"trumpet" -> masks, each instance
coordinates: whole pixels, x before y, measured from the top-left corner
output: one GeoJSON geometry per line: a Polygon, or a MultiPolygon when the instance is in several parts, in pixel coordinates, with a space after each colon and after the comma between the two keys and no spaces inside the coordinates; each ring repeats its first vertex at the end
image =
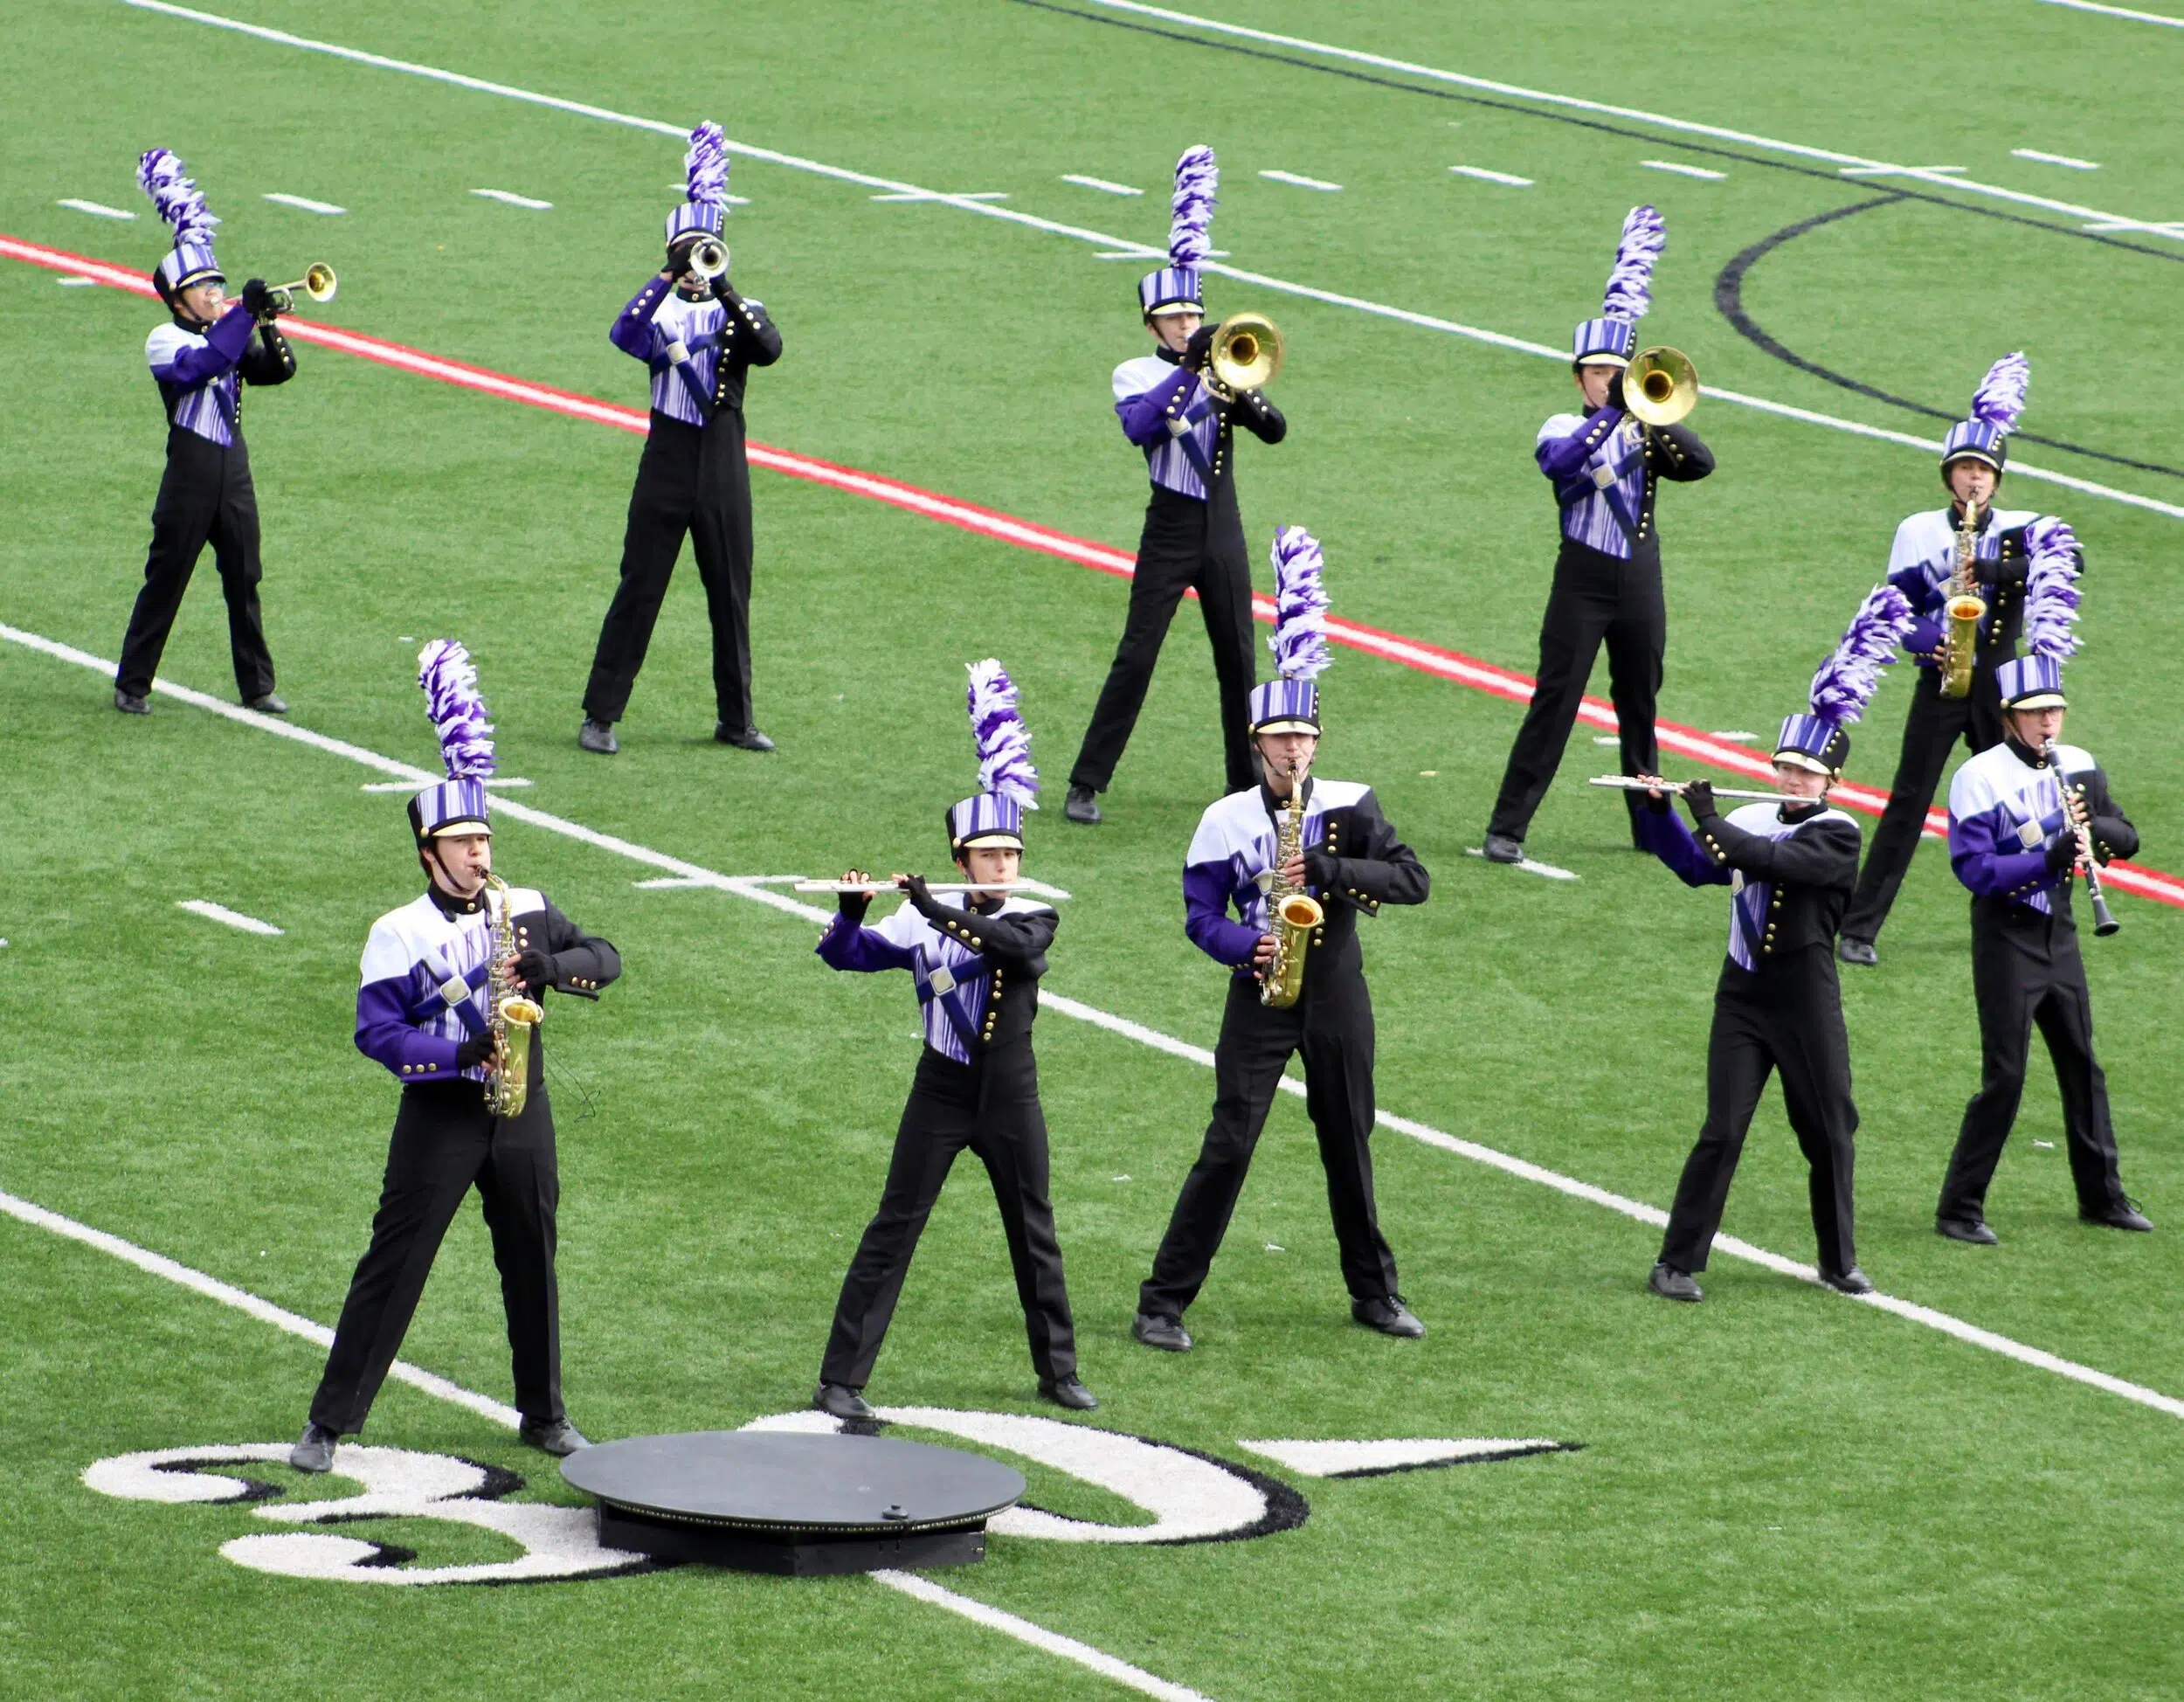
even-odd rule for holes
{"type": "MultiPolygon", "coordinates": [[[[1659,791],[1676,796],[1683,796],[1690,782],[1662,782],[1655,784],[1631,776],[1610,775],[1593,778],[1588,783],[1593,786],[1633,792],[1659,791]]],[[[1712,787],[1714,797],[1780,803],[1787,795],[1781,792],[1719,787],[1712,787]]]]}
{"type": "Polygon", "coordinates": [[[1206,370],[1208,386],[1229,399],[1244,391],[1267,388],[1279,374],[1285,357],[1283,336],[1271,320],[1261,314],[1248,311],[1233,315],[1219,325],[1213,340],[1206,370]]]}
{"type": "Polygon", "coordinates": [[[1647,426],[1662,426],[1680,421],[1694,409],[1701,393],[1694,363],[1681,351],[1667,345],[1656,345],[1640,351],[1630,362],[1623,375],[1624,410],[1647,426]]]}
{"type": "Polygon", "coordinates": [[[707,236],[692,245],[688,270],[709,281],[726,273],[729,262],[729,251],[726,244],[715,237],[707,236]]]}
{"type": "Polygon", "coordinates": [[[337,279],[335,270],[326,262],[310,264],[303,279],[268,289],[268,306],[275,316],[294,312],[296,295],[300,293],[315,303],[323,304],[335,299],[337,290],[337,279]]]}

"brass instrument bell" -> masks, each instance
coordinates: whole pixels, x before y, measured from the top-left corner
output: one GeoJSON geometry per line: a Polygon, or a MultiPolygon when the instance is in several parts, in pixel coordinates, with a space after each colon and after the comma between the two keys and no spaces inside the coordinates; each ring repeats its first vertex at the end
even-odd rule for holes
{"type": "Polygon", "coordinates": [[[717,238],[708,236],[691,246],[688,270],[708,280],[725,273],[729,266],[729,251],[726,245],[717,238]]]}
{"type": "Polygon", "coordinates": [[[322,304],[334,300],[338,290],[335,271],[327,263],[316,262],[308,266],[304,279],[273,287],[268,291],[269,304],[276,315],[294,312],[295,296],[300,292],[315,303],[322,304]]]}
{"type": "Polygon", "coordinates": [[[1284,340],[1277,327],[1266,315],[1249,311],[1233,315],[1220,324],[1212,343],[1207,370],[1215,385],[1232,394],[1266,388],[1278,376],[1284,360],[1284,340]]]}
{"type": "Polygon", "coordinates": [[[1629,363],[1622,377],[1625,410],[1645,426],[1658,427],[1679,422],[1693,410],[1701,393],[1695,366],[1687,356],[1671,346],[1656,345],[1640,351],[1629,363]]]}

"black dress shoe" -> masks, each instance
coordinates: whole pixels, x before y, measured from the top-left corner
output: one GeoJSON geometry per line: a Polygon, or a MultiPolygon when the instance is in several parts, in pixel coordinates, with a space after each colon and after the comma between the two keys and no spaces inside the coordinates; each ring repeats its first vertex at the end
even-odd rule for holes
{"type": "Polygon", "coordinates": [[[1067,1409],[1089,1412],[1098,1409],[1099,1401],[1073,1373],[1064,1377],[1040,1380],[1038,1387],[1042,1398],[1067,1409]]]}
{"type": "Polygon", "coordinates": [[[1515,865],[1524,861],[1524,852],[1521,841],[1506,836],[1489,833],[1485,838],[1481,852],[1486,861],[1504,865],[1515,865]]]}
{"type": "Polygon", "coordinates": [[[845,1385],[823,1381],[818,1385],[811,1404],[813,1408],[841,1420],[858,1424],[876,1425],[878,1413],[862,1397],[859,1390],[845,1385]]]}
{"type": "Polygon", "coordinates": [[[1102,820],[1102,816],[1093,789],[1089,786],[1071,785],[1065,798],[1064,814],[1067,820],[1082,825],[1097,825],[1102,820]]]}
{"type": "Polygon", "coordinates": [[[2081,1213],[2081,1221],[2121,1230],[2143,1233],[2151,1232],[2154,1226],[2139,1210],[2135,1202],[2125,1199],[2104,1211],[2092,1214],[2081,1213]]]}
{"type": "Polygon", "coordinates": [[[1131,1334],[1138,1341],[1150,1346],[1171,1353],[1187,1353],[1193,1346],[1192,1339],[1182,1325],[1178,1318],[1139,1313],[1134,1318],[1131,1334]]]}
{"type": "Polygon", "coordinates": [[[338,1441],[338,1433],[314,1422],[307,1422],[299,1443],[290,1450],[289,1462],[295,1470],[321,1475],[330,1470],[338,1441]]]}
{"type": "Polygon", "coordinates": [[[567,1457],[590,1446],[588,1439],[565,1417],[537,1422],[525,1418],[519,1428],[519,1437],[524,1443],[556,1457],[567,1457]]]}
{"type": "Polygon", "coordinates": [[[1402,1339],[1419,1339],[1426,1333],[1426,1327],[1407,1308],[1400,1296],[1391,1295],[1351,1302],[1353,1320],[1384,1334],[1402,1339]]]}
{"type": "Polygon", "coordinates": [[[134,694],[117,688],[114,694],[114,707],[121,713],[134,715],[149,715],[150,711],[147,699],[144,695],[134,694]]]}
{"type": "Polygon", "coordinates": [[[1998,1235],[1982,1221],[1976,1218],[1938,1217],[1935,1225],[1937,1234],[1945,1237],[1973,1245],[1989,1246],[1998,1244],[1998,1235]]]}
{"type": "Polygon", "coordinates": [[[725,723],[718,723],[714,735],[715,741],[754,752],[771,752],[776,750],[775,742],[754,726],[748,726],[738,731],[731,730],[725,723]]]}
{"type": "Polygon", "coordinates": [[[1862,1295],[1873,1292],[1875,1285],[1856,1264],[1839,1273],[1821,1269],[1819,1274],[1822,1283],[1836,1291],[1849,1295],[1862,1295]]]}
{"type": "Polygon", "coordinates": [[[285,701],[273,693],[268,692],[246,701],[244,706],[256,712],[274,716],[286,716],[289,711],[285,701]]]}
{"type": "Polygon", "coordinates": [[[598,754],[612,755],[619,751],[619,744],[612,723],[587,717],[580,726],[577,743],[583,750],[598,754]]]}
{"type": "Polygon", "coordinates": [[[1688,1303],[1697,1303],[1704,1299],[1704,1290],[1690,1274],[1677,1270],[1663,1263],[1656,1263],[1649,1275],[1648,1284],[1653,1292],[1669,1299],[1688,1303]]]}
{"type": "Polygon", "coordinates": [[[1837,956],[1843,963],[1857,966],[1870,967],[1877,965],[1877,949],[1872,941],[1844,936],[1838,940],[1837,956]]]}

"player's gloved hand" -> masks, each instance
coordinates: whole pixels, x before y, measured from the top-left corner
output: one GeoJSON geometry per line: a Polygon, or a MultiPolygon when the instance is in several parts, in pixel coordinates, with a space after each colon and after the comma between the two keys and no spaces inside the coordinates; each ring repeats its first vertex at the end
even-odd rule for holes
{"type": "MultiPolygon", "coordinates": [[[[854,924],[861,924],[868,910],[872,896],[870,892],[854,892],[846,891],[838,895],[838,912],[854,924]]],[[[841,878],[846,882],[861,882],[870,878],[862,870],[851,869],[845,872],[841,878]]]]}
{"type": "Polygon", "coordinates": [[[1209,366],[1213,344],[1219,329],[1218,325],[1210,322],[1201,324],[1192,335],[1185,346],[1182,363],[1187,369],[1195,372],[1204,372],[1209,366]]]}
{"type": "Polygon", "coordinates": [[[478,1068],[487,1063],[494,1054],[494,1040],[490,1034],[468,1036],[460,1042],[456,1055],[456,1064],[459,1069],[478,1068]]]}
{"type": "Polygon", "coordinates": [[[2080,859],[2082,848],[2078,834],[2073,830],[2067,830],[2056,836],[2047,850],[2046,863],[2049,872],[2056,875],[2063,874],[2074,867],[2080,859]]]}
{"type": "Polygon", "coordinates": [[[703,236],[703,232],[685,232],[667,246],[666,271],[678,280],[689,270],[693,251],[703,236]]]}
{"type": "Polygon", "coordinates": [[[907,895],[910,903],[922,914],[932,918],[938,916],[945,910],[930,893],[924,877],[918,875],[905,875],[896,876],[897,883],[907,895]]]}
{"type": "Polygon", "coordinates": [[[527,948],[518,955],[513,966],[515,978],[522,983],[526,993],[536,994],[558,979],[550,956],[536,948],[527,948]]]}
{"type": "Polygon", "coordinates": [[[1620,411],[1626,409],[1623,370],[1619,369],[1613,374],[1607,391],[1606,406],[1620,411]]]}
{"type": "Polygon", "coordinates": [[[1704,778],[1687,783],[1683,795],[1694,820],[1703,820],[1717,815],[1718,810],[1711,783],[1704,778]]]}
{"type": "Polygon", "coordinates": [[[262,278],[251,278],[242,285],[239,299],[245,310],[254,320],[266,321],[273,317],[273,308],[271,298],[272,292],[262,278]]]}

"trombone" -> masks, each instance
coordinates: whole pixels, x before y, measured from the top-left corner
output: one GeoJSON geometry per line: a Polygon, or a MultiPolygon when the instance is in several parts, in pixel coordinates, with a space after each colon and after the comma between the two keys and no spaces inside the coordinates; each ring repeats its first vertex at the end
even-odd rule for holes
{"type": "Polygon", "coordinates": [[[1279,375],[1285,357],[1285,343],[1282,335],[1269,317],[1248,310],[1230,316],[1218,326],[1212,342],[1206,373],[1207,385],[1227,400],[1246,391],[1264,390],[1279,375]]]}
{"type": "Polygon", "coordinates": [[[1664,344],[1641,349],[1629,363],[1623,375],[1624,409],[1646,426],[1657,427],[1676,423],[1690,413],[1699,398],[1700,390],[1695,365],[1683,352],[1664,344]]]}
{"type": "Polygon", "coordinates": [[[335,271],[328,263],[318,262],[309,265],[303,279],[273,287],[268,290],[268,307],[275,316],[294,312],[296,294],[300,292],[315,303],[322,304],[334,300],[338,290],[335,271]]]}

